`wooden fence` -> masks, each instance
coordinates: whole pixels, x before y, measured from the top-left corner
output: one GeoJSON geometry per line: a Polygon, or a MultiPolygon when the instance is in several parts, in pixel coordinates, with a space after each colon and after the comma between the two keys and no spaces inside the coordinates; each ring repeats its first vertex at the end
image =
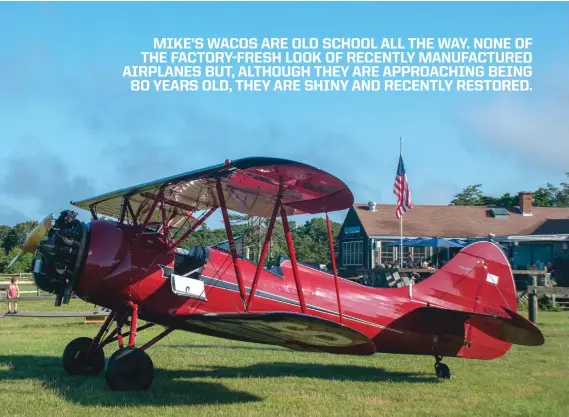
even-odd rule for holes
{"type": "MultiPolygon", "coordinates": [[[[346,279],[353,280],[374,287],[394,287],[409,286],[410,278],[414,275],[419,279],[414,282],[428,278],[431,274],[435,273],[437,269],[401,268],[382,268],[366,269],[362,268],[356,270],[356,276],[346,277],[346,279]]],[[[538,281],[536,285],[551,286],[546,270],[512,270],[513,276],[531,276],[536,277],[538,281]]]]}
{"type": "Polygon", "coordinates": [[[32,273],[24,273],[8,274],[0,273],[0,284],[8,283],[9,285],[11,278],[16,277],[18,278],[21,285],[24,280],[27,284],[28,282],[34,285],[32,273]]]}
{"type": "Polygon", "coordinates": [[[528,287],[528,319],[535,324],[537,321],[539,307],[538,303],[540,295],[546,295],[551,299],[553,306],[558,306],[567,309],[569,306],[569,288],[565,287],[547,287],[534,285],[528,287]]]}

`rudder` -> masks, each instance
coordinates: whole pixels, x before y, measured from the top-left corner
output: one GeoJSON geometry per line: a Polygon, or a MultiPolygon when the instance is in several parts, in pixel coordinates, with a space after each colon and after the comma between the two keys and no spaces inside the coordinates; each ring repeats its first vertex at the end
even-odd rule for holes
{"type": "Polygon", "coordinates": [[[421,294],[422,298],[434,305],[464,311],[472,311],[496,315],[493,310],[501,311],[503,306],[517,313],[517,300],[514,280],[508,261],[502,251],[494,244],[490,242],[476,242],[463,249],[451,260],[429,278],[415,285],[415,291],[421,294]]]}
{"type": "Polygon", "coordinates": [[[417,299],[427,302],[430,306],[473,314],[465,323],[464,346],[456,356],[481,359],[493,359],[504,355],[515,342],[526,340],[543,340],[541,333],[535,326],[517,314],[517,299],[514,279],[508,260],[499,247],[491,242],[476,242],[465,248],[443,267],[429,278],[415,285],[413,291],[417,299]],[[522,332],[529,332],[532,337],[522,336],[522,332]],[[516,338],[516,331],[521,334],[516,338]],[[492,321],[491,318],[500,318],[492,321]]]}

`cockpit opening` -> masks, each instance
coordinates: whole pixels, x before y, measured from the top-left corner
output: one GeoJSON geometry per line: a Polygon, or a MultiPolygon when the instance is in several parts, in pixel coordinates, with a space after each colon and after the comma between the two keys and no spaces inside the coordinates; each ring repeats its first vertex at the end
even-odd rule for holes
{"type": "Polygon", "coordinates": [[[198,279],[200,274],[208,259],[210,259],[209,249],[204,246],[195,246],[189,250],[178,248],[176,249],[174,267],[174,274],[184,276],[192,276],[198,279]]]}
{"type": "Polygon", "coordinates": [[[177,247],[174,262],[174,270],[171,276],[171,281],[172,291],[179,295],[206,300],[205,286],[203,281],[200,278],[205,265],[210,256],[208,248],[203,246],[196,246],[188,250],[177,247]]]}

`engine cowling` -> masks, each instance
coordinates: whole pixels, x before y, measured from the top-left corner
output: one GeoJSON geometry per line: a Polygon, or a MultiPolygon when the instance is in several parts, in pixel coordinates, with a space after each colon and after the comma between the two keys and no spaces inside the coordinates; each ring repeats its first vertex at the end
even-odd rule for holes
{"type": "Polygon", "coordinates": [[[66,210],[61,212],[53,227],[49,232],[46,239],[39,243],[33,266],[33,276],[37,286],[43,290],[56,295],[56,305],[68,303],[76,281],[79,276],[86,257],[88,245],[89,229],[86,224],[76,219],[77,212],[66,210]]]}

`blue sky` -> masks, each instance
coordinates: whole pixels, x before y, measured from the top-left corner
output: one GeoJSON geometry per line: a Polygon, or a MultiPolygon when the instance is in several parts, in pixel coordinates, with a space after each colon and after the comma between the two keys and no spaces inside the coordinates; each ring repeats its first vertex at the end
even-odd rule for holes
{"type": "Polygon", "coordinates": [[[569,3],[536,2],[342,3],[73,3],[0,3],[0,122],[0,224],[44,217],[45,213],[69,207],[69,201],[240,157],[262,155],[292,158],[322,168],[343,179],[352,189],[358,202],[395,203],[392,187],[398,159],[399,136],[404,136],[404,159],[415,204],[447,204],[453,196],[468,184],[481,183],[488,195],[534,189],[548,182],[563,182],[569,151],[569,84],[567,68],[569,57],[569,3]],[[153,37],[209,37],[260,37],[450,37],[505,36],[534,38],[533,93],[242,93],[236,94],[188,93],[134,94],[122,76],[123,66],[141,64],[140,52],[151,50],[153,37]]]}

